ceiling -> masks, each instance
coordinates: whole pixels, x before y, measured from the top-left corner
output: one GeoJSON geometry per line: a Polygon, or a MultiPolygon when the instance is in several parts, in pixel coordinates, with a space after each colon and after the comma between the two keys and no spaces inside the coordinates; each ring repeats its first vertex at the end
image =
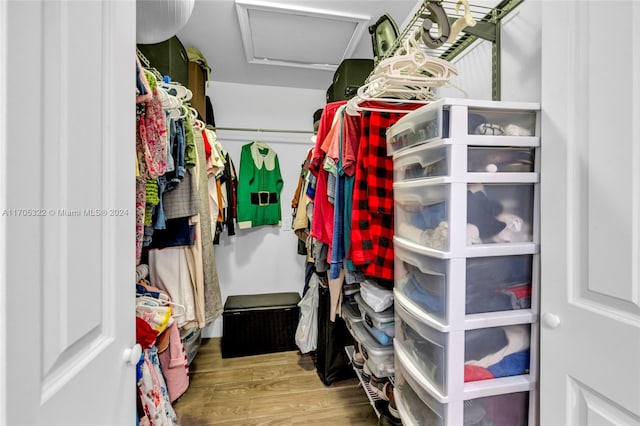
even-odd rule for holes
{"type": "Polygon", "coordinates": [[[367,27],[376,22],[378,18],[387,13],[394,19],[400,29],[421,3],[421,0],[350,0],[346,1],[326,0],[279,0],[275,1],[253,0],[196,0],[189,21],[176,35],[186,47],[195,46],[203,53],[212,69],[211,81],[327,90],[332,81],[335,67],[342,58],[373,58],[371,39],[367,27]],[[243,39],[241,26],[249,38],[243,39]],[[265,62],[264,57],[272,58],[265,62]]]}

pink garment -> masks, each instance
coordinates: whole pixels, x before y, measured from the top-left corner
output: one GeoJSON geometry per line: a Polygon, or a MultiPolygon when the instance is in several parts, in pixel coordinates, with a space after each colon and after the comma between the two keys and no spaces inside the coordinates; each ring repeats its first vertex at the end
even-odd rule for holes
{"type": "Polygon", "coordinates": [[[153,97],[146,105],[146,110],[144,116],[144,120],[141,119],[139,123],[141,128],[139,130],[144,154],[144,158],[146,165],[149,177],[154,178],[164,174],[166,170],[167,146],[167,141],[168,135],[165,115],[157,88],[153,90],[153,97]]]}
{"type": "Polygon", "coordinates": [[[346,175],[351,176],[355,176],[355,171],[357,159],[357,154],[360,141],[360,130],[361,118],[358,116],[352,116],[345,113],[345,116],[343,126],[343,169],[346,175]]]}
{"type": "MultiPolygon", "coordinates": [[[[173,321],[172,325],[167,330],[170,334],[168,348],[158,355],[162,371],[168,390],[170,401],[173,402],[183,394],[187,389],[189,385],[189,376],[188,361],[184,347],[180,336],[180,332],[177,326],[177,322],[173,321]]],[[[168,292],[142,281],[137,284],[143,285],[148,291],[161,293],[166,295],[170,299],[168,292]]]]}
{"type": "MultiPolygon", "coordinates": [[[[357,153],[360,141],[360,126],[361,116],[353,116],[344,112],[341,123],[342,135],[342,168],[347,176],[353,176],[355,173],[355,164],[357,160],[357,153]]],[[[339,145],[332,142],[327,151],[327,155],[337,164],[339,159],[339,145]]],[[[340,140],[340,135],[338,131],[340,127],[336,128],[336,140],[340,140]]]]}
{"type": "Polygon", "coordinates": [[[481,380],[492,379],[494,378],[493,374],[487,369],[483,367],[472,365],[464,365],[464,381],[468,382],[481,380]]]}
{"type": "Polygon", "coordinates": [[[170,333],[168,348],[159,354],[159,358],[161,367],[169,394],[169,398],[172,403],[186,391],[189,385],[189,373],[188,362],[185,349],[180,338],[180,333],[175,320],[168,330],[170,333]]]}
{"type": "Polygon", "coordinates": [[[146,207],[146,179],[142,177],[137,177],[136,180],[136,265],[140,264],[142,250],[144,237],[144,219],[146,207]]]}

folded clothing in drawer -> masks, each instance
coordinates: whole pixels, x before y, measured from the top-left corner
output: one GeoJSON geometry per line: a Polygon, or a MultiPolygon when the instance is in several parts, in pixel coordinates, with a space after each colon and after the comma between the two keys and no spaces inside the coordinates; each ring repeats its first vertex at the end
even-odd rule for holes
{"type": "Polygon", "coordinates": [[[521,324],[445,333],[432,328],[414,317],[400,303],[396,308],[396,343],[413,363],[432,384],[444,394],[447,390],[447,368],[464,368],[464,381],[466,382],[518,375],[528,374],[530,363],[530,324],[521,324]],[[461,337],[461,333],[464,340],[464,366],[454,365],[447,365],[450,339],[461,337]]]}
{"type": "Polygon", "coordinates": [[[453,226],[465,226],[465,224],[450,224],[451,218],[460,216],[452,211],[462,205],[461,197],[466,197],[466,245],[494,243],[508,243],[531,242],[533,238],[534,184],[530,183],[469,183],[432,183],[428,180],[403,181],[394,185],[395,219],[395,232],[397,236],[436,250],[449,251],[451,246],[449,229],[453,226]]]}
{"type": "Polygon", "coordinates": [[[525,374],[529,373],[530,359],[530,324],[525,324],[469,330],[465,332],[465,382],[525,374]]]}
{"type": "MultiPolygon", "coordinates": [[[[462,419],[462,425],[467,426],[506,425],[527,425],[529,415],[529,391],[507,393],[465,400],[463,406],[462,419]]],[[[447,418],[447,403],[440,403],[422,387],[418,381],[414,378],[400,360],[396,368],[396,401],[402,417],[408,424],[421,425],[439,425],[452,424],[453,419],[447,418]]]]}
{"type": "Polygon", "coordinates": [[[464,270],[464,274],[457,274],[458,277],[464,276],[464,280],[466,315],[472,314],[521,309],[529,309],[531,305],[533,255],[492,256],[461,259],[441,259],[428,256],[416,250],[415,244],[408,244],[406,240],[394,239],[395,264],[394,268],[396,288],[427,314],[447,323],[447,305],[449,297],[448,291],[451,287],[461,285],[449,276],[454,267],[456,271],[464,270]]]}

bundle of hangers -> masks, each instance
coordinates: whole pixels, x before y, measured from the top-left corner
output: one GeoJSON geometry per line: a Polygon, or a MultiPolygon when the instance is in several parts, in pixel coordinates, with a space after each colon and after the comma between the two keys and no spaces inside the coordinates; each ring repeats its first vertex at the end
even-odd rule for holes
{"type": "MultiPolygon", "coordinates": [[[[363,110],[383,110],[389,112],[407,113],[407,110],[393,110],[393,106],[360,106],[364,101],[378,101],[377,105],[399,103],[415,103],[426,104],[439,99],[432,89],[446,86],[453,87],[465,92],[450,82],[451,77],[458,74],[457,67],[446,60],[429,55],[424,51],[425,41],[430,39],[424,35],[428,30],[421,26],[408,38],[399,50],[399,54],[382,60],[377,65],[365,84],[359,87],[356,95],[348,102],[346,111],[351,114],[356,115],[363,110]]],[[[455,35],[465,26],[472,26],[476,23],[468,14],[468,4],[466,0],[460,0],[458,5],[465,4],[465,14],[454,23],[455,35]]]]}
{"type": "Polygon", "coordinates": [[[169,113],[169,117],[174,119],[183,118],[192,118],[197,117],[197,111],[184,103],[191,101],[193,95],[192,91],[187,88],[183,85],[179,83],[168,81],[156,68],[152,67],[149,61],[146,57],[140,50],[136,48],[137,56],[147,72],[153,75],[157,82],[158,94],[162,103],[163,109],[169,113]]]}

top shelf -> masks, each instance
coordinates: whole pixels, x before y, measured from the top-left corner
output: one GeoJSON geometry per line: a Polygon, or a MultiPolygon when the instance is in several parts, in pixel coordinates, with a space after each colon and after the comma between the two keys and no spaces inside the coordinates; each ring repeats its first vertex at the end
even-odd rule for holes
{"type": "MultiPolygon", "coordinates": [[[[432,56],[439,57],[450,61],[470,44],[468,39],[473,38],[472,42],[479,38],[490,41],[495,41],[497,37],[496,32],[498,21],[524,0],[505,0],[493,7],[477,4],[469,4],[470,14],[476,22],[476,26],[464,28],[454,41],[445,43],[437,49],[424,48],[425,52],[432,56]]],[[[400,54],[405,43],[423,24],[424,20],[432,14],[428,9],[429,3],[439,3],[429,0],[424,1],[399,35],[394,44],[387,54],[379,59],[380,60],[400,54]]],[[[460,5],[459,9],[456,13],[457,0],[442,0],[441,3],[451,23],[464,15],[464,5],[460,5]]]]}
{"type": "MultiPolygon", "coordinates": [[[[453,42],[447,42],[435,50],[425,46],[421,47],[428,55],[451,61],[474,43],[477,39],[486,40],[492,43],[493,54],[492,65],[492,100],[500,100],[500,72],[499,68],[500,58],[500,20],[525,0],[502,0],[490,1],[480,0],[473,4],[469,4],[469,12],[477,24],[471,27],[464,27],[453,42]]],[[[424,0],[413,16],[407,23],[392,46],[385,55],[376,58],[376,65],[385,59],[403,54],[403,48],[407,41],[423,24],[426,18],[430,17],[431,13],[428,7],[431,3],[441,3],[451,24],[464,15],[464,4],[456,11],[457,0],[443,0],[439,2],[430,0],[424,0]]],[[[375,72],[375,68],[367,80],[368,81],[375,72]]]]}

